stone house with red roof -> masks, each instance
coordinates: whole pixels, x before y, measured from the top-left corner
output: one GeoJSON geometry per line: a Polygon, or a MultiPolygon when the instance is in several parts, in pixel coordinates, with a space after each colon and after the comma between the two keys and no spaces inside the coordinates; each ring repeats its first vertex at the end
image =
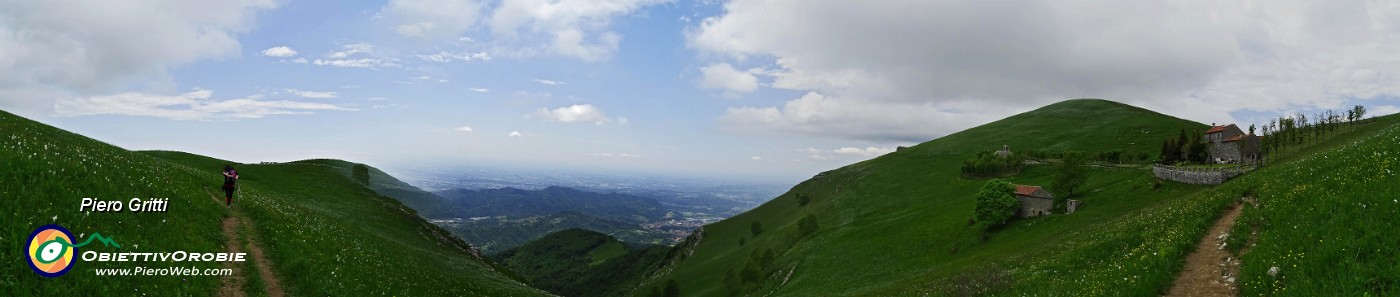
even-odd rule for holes
{"type": "Polygon", "coordinates": [[[1015,196],[1020,203],[1021,209],[1017,214],[1018,217],[1024,218],[1033,217],[1051,214],[1054,208],[1054,199],[1051,193],[1039,186],[1015,185],[1015,196]]]}
{"type": "Polygon", "coordinates": [[[1217,163],[1229,163],[1252,162],[1258,158],[1260,141],[1259,137],[1252,134],[1247,134],[1234,124],[1219,126],[1213,126],[1205,132],[1204,139],[1207,143],[1209,159],[1217,163]]]}

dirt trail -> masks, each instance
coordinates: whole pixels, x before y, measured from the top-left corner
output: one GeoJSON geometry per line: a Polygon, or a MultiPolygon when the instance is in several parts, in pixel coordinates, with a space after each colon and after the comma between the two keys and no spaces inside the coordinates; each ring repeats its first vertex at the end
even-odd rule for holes
{"type": "MultiPolygon", "coordinates": [[[[235,262],[224,262],[223,267],[234,271],[233,275],[224,278],[218,294],[217,295],[223,297],[229,297],[233,296],[240,297],[247,295],[242,290],[246,282],[246,278],[243,273],[241,265],[236,265],[235,262]]],[[[242,253],[237,236],[238,223],[236,219],[232,217],[225,217],[222,222],[222,232],[226,239],[227,252],[234,253],[242,253]]]]}
{"type": "MultiPolygon", "coordinates": [[[[281,297],[286,295],[281,286],[280,282],[271,269],[271,262],[265,256],[259,240],[251,231],[253,227],[243,214],[235,208],[230,208],[232,216],[224,218],[222,222],[222,232],[226,239],[227,252],[237,253],[242,252],[240,228],[249,228],[247,244],[251,258],[257,268],[259,276],[265,286],[268,296],[281,297]]],[[[224,267],[234,269],[234,275],[225,278],[219,292],[218,296],[245,296],[243,289],[247,277],[240,262],[227,262],[224,267]]],[[[219,197],[210,192],[211,198],[220,203],[225,201],[219,197]]]]}
{"type": "Polygon", "coordinates": [[[1224,249],[1222,245],[1229,236],[1228,232],[1242,212],[1241,203],[1234,203],[1221,218],[1217,220],[1198,244],[1196,250],[1187,257],[1185,266],[1166,296],[1237,296],[1238,281],[1239,259],[1234,257],[1230,252],[1224,249]]]}

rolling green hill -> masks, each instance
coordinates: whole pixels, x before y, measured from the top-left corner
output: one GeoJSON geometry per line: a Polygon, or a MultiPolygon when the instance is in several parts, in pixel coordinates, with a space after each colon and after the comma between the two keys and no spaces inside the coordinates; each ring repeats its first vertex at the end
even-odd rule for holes
{"type": "MultiPolygon", "coordinates": [[[[1341,130],[1274,160],[1272,164],[1218,186],[1194,186],[1157,180],[1144,168],[1094,165],[1080,198],[1085,202],[1077,213],[1017,220],[986,235],[971,225],[974,192],[984,182],[958,176],[958,161],[977,152],[993,150],[1003,144],[1046,152],[1117,150],[1156,153],[1153,147],[1182,129],[1201,131],[1206,126],[1117,103],[1099,100],[1070,100],[1031,111],[818,175],[752,211],[708,226],[677,247],[676,256],[631,293],[644,296],[674,280],[684,295],[711,296],[747,295],[800,296],[825,295],[1116,295],[1141,296],[1165,294],[1198,240],[1226,206],[1251,195],[1260,202],[1260,208],[1247,208],[1234,233],[1235,246],[1246,245],[1243,234],[1259,232],[1243,255],[1242,290],[1246,295],[1318,296],[1347,292],[1393,295],[1400,281],[1394,264],[1400,257],[1392,248],[1400,235],[1393,231],[1399,205],[1395,201],[1400,171],[1400,117],[1391,116],[1341,130]],[[1283,271],[1270,276],[1273,266],[1283,271]]],[[[1031,166],[1010,181],[1022,184],[1047,185],[1054,174],[1048,166],[1031,166]]]]}
{"type": "MultiPolygon", "coordinates": [[[[1147,209],[1172,203],[1170,198],[1191,194],[1201,188],[1170,184],[1153,189],[1154,178],[1144,169],[1105,167],[1092,170],[1080,198],[1086,205],[1076,214],[1018,220],[984,239],[968,222],[973,216],[974,192],[985,181],[960,178],[958,167],[967,156],[1009,145],[1012,149],[1048,152],[1121,150],[1127,152],[1155,152],[1162,140],[1183,130],[1202,131],[1204,125],[1109,101],[1082,98],[1058,103],[820,174],[754,210],[708,226],[687,242],[671,265],[651,277],[642,287],[659,287],[667,280],[677,280],[684,295],[862,295],[946,293],[944,282],[952,278],[980,275],[992,286],[1036,283],[1017,281],[997,282],[1017,261],[1056,259],[1079,248],[1120,242],[1101,241],[1091,231],[1113,222],[1133,219],[1147,209]],[[799,193],[812,198],[805,206],[797,199],[799,193]],[[799,226],[804,217],[810,222],[807,233],[799,226]],[[763,233],[752,232],[752,224],[762,225],[763,233]],[[770,252],[774,260],[762,260],[770,252]]],[[[1031,166],[1010,181],[1023,184],[1048,185],[1053,175],[1046,166],[1031,166]]],[[[1170,281],[1171,269],[1160,269],[1151,286],[1170,281]]],[[[1185,248],[1196,240],[1184,237],[1170,243],[1185,248]]],[[[1209,215],[1190,222],[1209,223],[1209,215]]]]}
{"type": "MultiPolygon", "coordinates": [[[[431,213],[442,210],[448,206],[442,197],[402,181],[375,167],[366,165],[369,173],[369,182],[368,187],[381,195],[393,198],[414,209],[419,213],[432,217],[431,213]]],[[[314,159],[310,160],[297,161],[300,163],[325,165],[331,167],[335,171],[348,178],[352,176],[352,169],[357,163],[342,160],[326,159],[314,159]]]]}
{"type": "Polygon", "coordinates": [[[618,296],[630,291],[642,275],[660,263],[670,249],[663,246],[649,245],[631,247],[617,239],[602,233],[580,229],[568,229],[552,233],[523,245],[491,256],[505,266],[518,273],[535,286],[563,296],[618,296]]]}
{"type": "Polygon", "coordinates": [[[466,220],[442,222],[439,225],[487,253],[494,253],[516,247],[554,232],[574,228],[584,229],[607,234],[629,243],[656,244],[666,244],[673,243],[670,234],[654,230],[646,230],[637,224],[596,218],[577,212],[568,211],[545,216],[513,217],[493,217],[476,220],[466,220]]]}
{"type": "MultiPolygon", "coordinates": [[[[70,273],[50,280],[30,271],[22,253],[29,233],[44,224],[59,224],[71,231],[78,241],[101,234],[119,243],[119,247],[90,245],[80,249],[105,252],[224,252],[227,238],[220,225],[228,216],[245,216],[252,227],[241,232],[259,239],[256,245],[263,247],[281,290],[290,295],[484,295],[521,296],[545,294],[499,272],[490,262],[472,254],[469,246],[419,218],[404,205],[356,183],[327,166],[308,161],[268,165],[237,165],[244,178],[233,209],[224,208],[221,197],[215,198],[221,178],[219,172],[227,161],[178,152],[132,152],[0,111],[0,192],[5,199],[0,215],[5,223],[0,238],[5,246],[0,256],[16,265],[2,265],[6,277],[0,281],[0,296],[46,295],[212,295],[219,291],[224,276],[96,276],[95,269],[143,266],[151,268],[182,267],[202,270],[224,267],[215,262],[76,262],[70,273]],[[79,204],[84,197],[127,202],[131,198],[169,198],[168,211],[148,213],[80,211],[79,204]]],[[[242,290],[258,295],[269,282],[257,275],[251,261],[242,268],[250,272],[242,290]]],[[[252,247],[254,243],[244,239],[239,246],[252,247]]]]}

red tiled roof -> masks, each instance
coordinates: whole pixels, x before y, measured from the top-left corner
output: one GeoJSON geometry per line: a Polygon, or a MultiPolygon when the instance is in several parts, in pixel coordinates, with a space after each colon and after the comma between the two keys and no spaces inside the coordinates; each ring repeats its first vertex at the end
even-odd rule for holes
{"type": "Polygon", "coordinates": [[[1016,188],[1015,193],[1018,195],[1027,196],[1031,196],[1035,192],[1042,189],[1040,186],[1015,185],[1016,188]]]}
{"type": "Polygon", "coordinates": [[[1221,141],[1224,142],[1231,142],[1240,140],[1244,138],[1246,136],[1244,135],[1236,135],[1225,139],[1221,141]]]}
{"type": "Polygon", "coordinates": [[[1214,126],[1205,132],[1205,134],[1208,134],[1222,132],[1228,127],[1233,126],[1237,126],[1234,124],[1229,124],[1231,125],[1221,126],[1214,126]]]}

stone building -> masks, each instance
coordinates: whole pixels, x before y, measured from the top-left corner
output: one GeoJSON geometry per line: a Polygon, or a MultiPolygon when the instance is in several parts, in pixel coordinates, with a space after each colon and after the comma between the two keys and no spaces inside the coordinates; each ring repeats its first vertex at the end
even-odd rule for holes
{"type": "Polygon", "coordinates": [[[1018,212],[1018,216],[1022,218],[1033,217],[1051,214],[1054,206],[1054,199],[1051,193],[1038,186],[1019,185],[1015,185],[1015,195],[1021,206],[1021,210],[1018,212]]]}
{"type": "Polygon", "coordinates": [[[1012,156],[1012,153],[1010,149],[1009,150],[1009,145],[1003,145],[1003,148],[1002,148],[994,153],[995,156],[1004,158],[1012,156]]]}
{"type": "Polygon", "coordinates": [[[1258,158],[1260,138],[1252,134],[1247,134],[1234,124],[1221,126],[1214,126],[1205,132],[1204,140],[1207,144],[1210,160],[1219,163],[1236,163],[1253,161],[1258,158]]]}

